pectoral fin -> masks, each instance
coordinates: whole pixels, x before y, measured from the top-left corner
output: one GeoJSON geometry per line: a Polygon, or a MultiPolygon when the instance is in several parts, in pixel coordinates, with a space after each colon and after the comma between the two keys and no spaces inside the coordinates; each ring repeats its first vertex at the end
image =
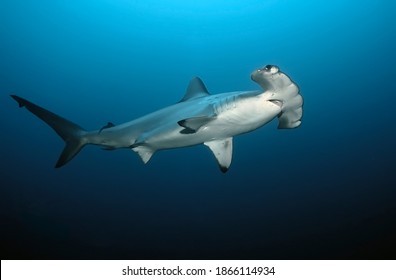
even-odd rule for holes
{"type": "Polygon", "coordinates": [[[201,127],[205,125],[211,121],[215,119],[215,116],[204,116],[200,117],[194,117],[187,119],[182,120],[177,123],[182,127],[184,127],[184,129],[180,131],[180,133],[185,134],[189,134],[196,133],[201,127]]]}
{"type": "Polygon", "coordinates": [[[217,160],[220,168],[223,173],[227,172],[232,160],[232,149],[233,151],[232,137],[224,139],[207,142],[203,143],[210,148],[217,160]]]}
{"type": "Polygon", "coordinates": [[[148,146],[144,145],[135,144],[130,147],[134,152],[138,153],[140,157],[145,164],[150,160],[155,151],[156,150],[154,150],[148,146]]]}

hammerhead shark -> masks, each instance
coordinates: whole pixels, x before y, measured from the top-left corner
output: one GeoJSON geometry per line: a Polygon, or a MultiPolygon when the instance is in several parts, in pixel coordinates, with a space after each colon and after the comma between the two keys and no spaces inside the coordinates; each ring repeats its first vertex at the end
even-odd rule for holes
{"type": "Polygon", "coordinates": [[[156,151],[202,144],[207,145],[214,155],[222,172],[226,172],[231,164],[234,136],[250,132],[268,123],[278,117],[278,129],[295,128],[301,125],[303,100],[298,87],[285,73],[281,72],[278,66],[268,65],[254,71],[251,75],[251,79],[260,85],[264,89],[257,91],[243,91],[229,92],[211,95],[200,78],[196,77],[191,80],[183,98],[177,103],[131,121],[118,125],[109,122],[98,130],[88,131],[76,124],[16,95],[10,96],[18,102],[19,107],[24,107],[46,123],[65,141],[65,146],[55,166],[58,168],[68,163],[87,143],[100,146],[107,150],[122,148],[130,149],[139,154],[143,162],[147,163],[156,151]]]}

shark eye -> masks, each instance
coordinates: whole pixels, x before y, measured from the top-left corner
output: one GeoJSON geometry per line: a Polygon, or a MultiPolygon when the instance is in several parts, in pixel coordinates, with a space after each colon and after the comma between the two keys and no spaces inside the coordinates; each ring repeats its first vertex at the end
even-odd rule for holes
{"type": "Polygon", "coordinates": [[[271,70],[273,66],[271,65],[266,65],[265,68],[266,71],[271,71],[271,70]]]}

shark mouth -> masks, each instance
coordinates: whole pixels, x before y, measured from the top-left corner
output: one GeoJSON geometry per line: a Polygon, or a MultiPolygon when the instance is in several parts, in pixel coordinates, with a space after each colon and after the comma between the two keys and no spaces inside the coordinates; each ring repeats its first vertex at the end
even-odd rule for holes
{"type": "Polygon", "coordinates": [[[270,99],[272,100],[267,100],[270,102],[280,107],[284,106],[283,105],[283,102],[280,100],[274,99],[270,99]]]}

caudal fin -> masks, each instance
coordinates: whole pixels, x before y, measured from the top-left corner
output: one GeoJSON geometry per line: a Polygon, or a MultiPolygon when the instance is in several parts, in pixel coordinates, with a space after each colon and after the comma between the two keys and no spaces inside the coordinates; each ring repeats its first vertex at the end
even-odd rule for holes
{"type": "Polygon", "coordinates": [[[11,95],[12,98],[17,101],[20,107],[24,107],[49,125],[65,142],[65,147],[60,156],[55,166],[57,168],[61,167],[71,160],[87,143],[84,137],[85,130],[76,124],[65,119],[39,106],[32,103],[27,100],[22,98],[15,95],[11,95]]]}

